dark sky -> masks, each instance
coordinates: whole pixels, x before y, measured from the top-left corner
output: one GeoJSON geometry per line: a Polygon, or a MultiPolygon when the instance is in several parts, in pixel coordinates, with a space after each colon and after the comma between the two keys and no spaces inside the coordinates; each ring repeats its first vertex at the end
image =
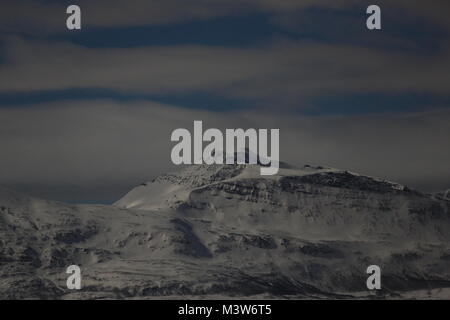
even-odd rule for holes
{"type": "Polygon", "coordinates": [[[382,10],[382,31],[369,31],[366,27],[366,8],[373,2],[357,0],[214,0],[118,1],[114,0],[53,1],[1,0],[0,9],[0,184],[43,197],[73,202],[113,202],[135,185],[173,168],[170,162],[170,132],[179,127],[191,128],[193,120],[203,120],[206,127],[230,128],[241,127],[280,128],[281,160],[298,164],[308,163],[336,167],[397,181],[425,191],[436,191],[450,187],[450,153],[448,145],[450,134],[450,18],[450,1],[376,1],[382,10]],[[65,23],[68,4],[78,4],[82,11],[82,31],[67,31],[65,23]]]}

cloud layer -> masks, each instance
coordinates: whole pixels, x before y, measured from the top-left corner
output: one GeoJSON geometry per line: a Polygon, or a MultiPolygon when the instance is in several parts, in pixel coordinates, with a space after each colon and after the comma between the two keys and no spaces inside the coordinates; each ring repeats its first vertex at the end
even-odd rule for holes
{"type": "Polygon", "coordinates": [[[124,93],[145,94],[157,94],[199,92],[213,93],[226,97],[254,99],[260,101],[269,100],[272,105],[276,100],[280,107],[287,101],[295,101],[299,98],[329,93],[402,93],[421,92],[447,94],[450,81],[450,46],[432,55],[408,54],[371,49],[352,45],[300,44],[289,42],[274,43],[265,47],[251,48],[236,48],[197,46],[179,46],[128,48],[87,48],[69,43],[32,41],[13,38],[8,41],[4,64],[0,66],[0,92],[33,92],[45,90],[59,90],[77,88],[104,88],[124,93]]]}
{"type": "Polygon", "coordinates": [[[309,117],[278,113],[222,113],[187,110],[183,108],[147,102],[121,104],[111,101],[99,100],[73,103],[64,101],[64,108],[60,108],[60,104],[45,104],[31,109],[0,109],[0,117],[3,122],[0,132],[0,167],[9,169],[0,171],[0,181],[5,185],[26,187],[29,192],[40,195],[53,192],[53,197],[61,199],[93,200],[101,194],[105,200],[114,200],[133,186],[174,168],[170,161],[170,151],[173,145],[170,141],[170,133],[177,128],[187,128],[192,130],[193,120],[202,119],[205,128],[279,128],[281,132],[281,160],[297,164],[314,164],[336,167],[391,179],[425,190],[443,189],[450,178],[450,153],[448,145],[450,112],[445,110],[430,112],[379,116],[327,117],[309,117]],[[86,194],[86,190],[90,191],[92,199],[86,194]],[[59,186],[65,187],[54,193],[59,186]]]}
{"type": "Polygon", "coordinates": [[[446,189],[450,180],[450,152],[448,146],[450,111],[444,102],[449,97],[450,59],[448,1],[379,0],[386,28],[376,34],[365,30],[365,8],[372,2],[357,0],[193,0],[188,2],[180,0],[151,1],[87,0],[76,1],[82,8],[83,31],[73,37],[65,29],[66,7],[71,1],[2,0],[0,6],[0,100],[0,118],[2,122],[0,129],[0,182],[43,197],[74,201],[114,201],[134,185],[173,168],[170,161],[170,132],[179,127],[191,128],[193,120],[202,120],[207,127],[228,128],[280,128],[282,160],[296,164],[309,163],[336,167],[391,179],[424,190],[446,189]],[[263,16],[262,30],[248,32],[260,40],[243,39],[244,46],[232,45],[219,37],[214,43],[167,40],[162,47],[148,40],[130,45],[120,37],[112,39],[107,47],[98,43],[89,46],[83,41],[101,34],[111,37],[114,31],[121,30],[122,37],[134,32],[144,35],[146,26],[159,26],[153,32],[163,32],[169,26],[181,32],[193,21],[211,22],[220,18],[223,24],[233,17],[250,17],[263,16]],[[395,97],[426,97],[421,109],[429,112],[412,112],[413,107],[406,107],[402,113],[368,114],[362,101],[360,115],[347,115],[345,110],[357,107],[343,105],[342,100],[331,103],[339,115],[306,116],[299,113],[319,109],[317,99],[344,97],[378,97],[397,111],[395,97]],[[234,102],[233,112],[213,112],[214,106],[202,105],[203,111],[188,109],[183,97],[196,96],[213,97],[224,105],[234,102]],[[91,91],[89,100],[82,94],[68,99],[63,93],[71,91],[91,91]],[[177,97],[175,105],[152,102],[162,96],[177,97]],[[44,103],[36,104],[29,96],[42,95],[44,103]],[[103,100],[92,98],[98,91],[111,98],[103,100]],[[47,95],[62,94],[51,104],[47,95]],[[116,102],[117,97],[127,97],[128,102],[116,102]]]}
{"type": "MultiPolygon", "coordinates": [[[[223,16],[248,14],[261,12],[275,15],[294,12],[311,8],[322,8],[335,9],[354,7],[362,9],[373,3],[367,0],[280,0],[191,0],[187,3],[183,0],[132,0],[125,3],[121,0],[79,0],[75,3],[82,8],[84,22],[87,28],[114,28],[131,26],[164,25],[196,20],[212,19],[223,16]]],[[[2,0],[0,14],[0,30],[7,32],[34,34],[64,33],[65,21],[65,12],[68,5],[73,4],[73,1],[39,0],[2,0]]],[[[444,0],[423,1],[419,0],[378,0],[377,4],[396,11],[401,15],[412,15],[433,21],[443,27],[450,27],[447,17],[450,7],[448,1],[444,0]]]]}

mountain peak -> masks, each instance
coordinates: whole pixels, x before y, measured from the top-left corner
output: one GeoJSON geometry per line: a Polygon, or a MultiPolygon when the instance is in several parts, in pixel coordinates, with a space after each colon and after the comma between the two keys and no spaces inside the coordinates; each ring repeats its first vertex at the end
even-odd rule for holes
{"type": "MultiPolygon", "coordinates": [[[[363,192],[393,193],[406,191],[407,188],[399,184],[342,170],[319,166],[306,165],[297,167],[284,163],[276,175],[268,176],[261,176],[259,168],[261,164],[231,164],[193,165],[187,166],[176,172],[161,175],[156,178],[133,189],[114,205],[124,208],[132,208],[148,210],[177,208],[190,201],[192,195],[202,189],[228,188],[231,184],[235,189],[245,189],[242,193],[252,189],[254,194],[261,194],[261,192],[278,192],[278,189],[294,190],[308,188],[330,188],[363,192]]],[[[244,150],[244,156],[249,157],[251,152],[244,150]]],[[[235,160],[239,153],[234,153],[235,160]]]]}

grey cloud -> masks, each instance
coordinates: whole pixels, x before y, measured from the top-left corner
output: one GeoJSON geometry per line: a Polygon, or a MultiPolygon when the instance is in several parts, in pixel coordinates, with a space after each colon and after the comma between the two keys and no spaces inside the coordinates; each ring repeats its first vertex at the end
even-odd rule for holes
{"type": "MultiPolygon", "coordinates": [[[[178,0],[133,0],[129,1],[117,0],[79,0],[75,2],[82,8],[84,25],[88,28],[95,27],[116,27],[172,24],[186,21],[208,19],[223,16],[263,12],[276,14],[296,11],[314,7],[329,8],[333,9],[352,6],[363,7],[373,3],[365,0],[281,0],[192,0],[188,1],[178,0]]],[[[65,32],[65,8],[72,3],[68,1],[2,0],[0,14],[0,30],[15,33],[39,34],[60,33],[65,32]]],[[[427,19],[443,27],[449,28],[450,24],[446,14],[450,8],[448,1],[442,0],[427,1],[413,0],[400,0],[394,1],[380,0],[376,2],[388,10],[400,10],[399,19],[403,15],[402,11],[427,19]]]]}
{"type": "Polygon", "coordinates": [[[170,133],[177,128],[192,128],[193,120],[203,120],[205,128],[280,128],[281,160],[296,164],[311,164],[331,166],[390,179],[425,190],[436,190],[448,188],[450,181],[450,151],[448,146],[450,112],[446,109],[425,113],[415,113],[392,115],[341,117],[308,117],[282,113],[242,112],[217,113],[191,110],[148,102],[121,104],[116,102],[95,100],[80,102],[62,102],[18,109],[0,109],[2,124],[0,131],[0,184],[10,186],[20,186],[31,193],[65,200],[94,199],[108,199],[113,200],[133,186],[174,168],[170,160],[170,151],[173,145],[170,141],[170,133]]]}
{"type": "Polygon", "coordinates": [[[45,34],[62,33],[67,32],[65,22],[67,17],[66,9],[69,4],[78,4],[82,10],[82,19],[84,28],[101,27],[119,27],[132,26],[161,25],[199,19],[206,19],[224,15],[230,12],[232,7],[223,0],[217,0],[213,2],[202,0],[189,1],[189,5],[185,1],[173,0],[156,1],[152,0],[133,0],[129,1],[117,0],[80,0],[75,3],[60,1],[49,2],[30,0],[2,0],[0,15],[0,29],[7,32],[31,34],[45,34]]]}
{"type": "Polygon", "coordinates": [[[232,48],[200,46],[184,46],[150,47],[119,49],[87,48],[68,43],[37,41],[26,41],[19,38],[8,38],[6,50],[6,63],[0,66],[0,92],[13,92],[83,88],[104,88],[126,93],[142,94],[200,92],[207,92],[229,97],[244,97],[272,103],[276,100],[280,105],[313,95],[338,92],[353,93],[390,93],[423,92],[448,94],[450,79],[450,46],[432,55],[410,54],[371,49],[349,45],[301,44],[280,42],[257,48],[232,48]]]}

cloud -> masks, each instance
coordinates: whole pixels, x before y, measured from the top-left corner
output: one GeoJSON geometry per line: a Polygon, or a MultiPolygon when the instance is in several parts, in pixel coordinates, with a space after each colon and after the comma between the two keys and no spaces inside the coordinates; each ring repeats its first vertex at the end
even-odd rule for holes
{"type": "Polygon", "coordinates": [[[87,48],[69,43],[25,40],[18,38],[8,38],[4,64],[0,65],[0,93],[46,91],[79,88],[101,88],[129,94],[210,93],[229,98],[246,98],[269,104],[295,104],[300,99],[326,93],[406,93],[413,92],[447,94],[450,81],[450,46],[432,55],[412,54],[366,48],[353,45],[333,45],[309,43],[300,44],[288,42],[273,43],[263,47],[249,48],[238,48],[195,46],[153,46],[134,48],[87,48]]]}
{"type": "Polygon", "coordinates": [[[280,128],[281,160],[296,164],[326,165],[391,179],[425,190],[437,190],[447,188],[450,181],[450,151],[448,147],[450,111],[444,110],[422,113],[356,116],[352,117],[328,116],[316,117],[296,116],[281,112],[213,112],[189,110],[177,107],[149,102],[121,103],[105,100],[79,101],[37,105],[31,108],[0,108],[2,123],[0,130],[0,183],[45,197],[75,201],[115,200],[132,187],[166,171],[175,169],[170,160],[170,151],[173,145],[170,141],[170,133],[177,128],[192,128],[193,120],[203,120],[205,128],[280,128]]]}
{"type": "MultiPolygon", "coordinates": [[[[151,0],[132,0],[125,3],[120,0],[80,0],[75,3],[81,7],[83,28],[101,28],[156,25],[163,25],[193,20],[214,18],[230,13],[230,7],[225,0],[217,0],[213,2],[202,0],[189,1],[189,5],[182,1],[174,0],[155,1],[151,0]]],[[[67,32],[65,21],[67,17],[66,8],[73,2],[69,1],[3,0],[1,5],[0,16],[0,30],[6,32],[32,34],[32,35],[62,33],[67,32]]]]}
{"type": "MultiPolygon", "coordinates": [[[[228,47],[197,45],[150,46],[127,48],[88,48],[68,42],[46,40],[41,36],[65,33],[65,1],[24,1],[3,0],[0,6],[0,30],[4,33],[0,69],[0,94],[21,94],[55,92],[70,89],[104,89],[137,97],[154,95],[203,94],[239,100],[250,99],[258,108],[222,113],[192,110],[150,102],[120,103],[108,100],[64,101],[24,107],[4,106],[0,110],[1,125],[0,130],[0,183],[17,187],[40,196],[65,200],[113,201],[134,185],[173,168],[170,163],[170,132],[179,127],[190,128],[194,120],[203,120],[205,126],[223,128],[244,127],[281,128],[282,160],[298,164],[307,163],[332,166],[391,179],[425,190],[448,189],[450,154],[448,145],[450,112],[444,109],[430,112],[380,115],[306,117],[294,114],[287,107],[309,107],[309,99],[327,94],[429,94],[433,96],[448,95],[450,79],[450,46],[446,43],[426,52],[388,49],[382,46],[369,46],[368,42],[383,42],[385,38],[372,38],[363,43],[339,41],[323,42],[293,41],[278,39],[256,47],[228,47]]],[[[81,0],[84,28],[121,28],[129,26],[166,25],[227,16],[261,13],[268,14],[271,22],[292,31],[303,26],[292,22],[298,12],[317,7],[340,11],[350,8],[364,9],[365,2],[358,0],[219,0],[215,1],[199,0],[129,1],[126,6],[119,0],[81,0]]],[[[399,0],[394,3],[380,0],[384,15],[413,18],[418,23],[429,22],[449,33],[448,1],[423,2],[399,0]]],[[[401,40],[394,34],[391,43],[401,40]]],[[[362,26],[366,16],[361,10],[362,26]]]]}
{"type": "MultiPolygon", "coordinates": [[[[82,8],[83,24],[86,28],[113,28],[133,26],[164,25],[179,23],[195,20],[203,20],[226,16],[258,13],[279,14],[290,13],[311,8],[318,8],[336,9],[356,7],[364,9],[372,3],[367,0],[282,0],[191,0],[187,2],[183,0],[129,0],[126,4],[121,0],[79,0],[75,3],[82,8]]],[[[66,32],[65,24],[66,14],[66,8],[73,1],[13,0],[2,0],[0,14],[0,30],[6,32],[32,34],[49,34],[66,32]]],[[[437,0],[425,2],[417,0],[398,0],[394,2],[386,0],[380,0],[376,3],[390,11],[397,11],[400,19],[402,15],[409,14],[429,20],[443,27],[450,29],[450,24],[446,14],[450,8],[448,1],[444,0],[437,0]]],[[[366,14],[362,10],[362,15],[366,14]]]]}

